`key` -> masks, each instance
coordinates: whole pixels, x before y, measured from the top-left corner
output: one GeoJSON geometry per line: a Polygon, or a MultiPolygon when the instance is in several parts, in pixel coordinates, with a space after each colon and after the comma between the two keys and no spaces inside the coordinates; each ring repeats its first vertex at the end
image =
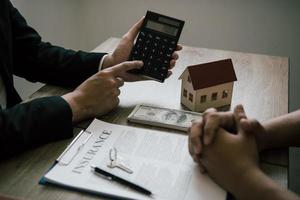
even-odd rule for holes
{"type": "Polygon", "coordinates": [[[118,168],[130,174],[134,173],[133,172],[132,170],[127,167],[123,164],[121,163],[117,163],[116,161],[112,161],[108,166],[107,164],[108,167],[113,169],[114,168],[118,168]]]}
{"type": "Polygon", "coordinates": [[[119,163],[115,166],[120,169],[121,169],[126,172],[130,174],[134,173],[133,172],[132,170],[127,167],[123,164],[121,163],[119,163]]]}
{"type": "Polygon", "coordinates": [[[110,164],[106,165],[110,168],[114,168],[116,167],[130,174],[134,173],[133,172],[133,171],[121,163],[119,162],[117,162],[117,150],[116,148],[112,148],[111,150],[110,148],[109,154],[110,164]]]}

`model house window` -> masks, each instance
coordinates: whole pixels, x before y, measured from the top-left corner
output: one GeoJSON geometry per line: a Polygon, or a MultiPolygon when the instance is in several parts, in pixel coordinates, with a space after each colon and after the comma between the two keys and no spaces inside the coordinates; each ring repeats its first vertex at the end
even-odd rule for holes
{"type": "Polygon", "coordinates": [[[189,93],[189,99],[192,103],[193,101],[193,94],[189,93]]]}
{"type": "Polygon", "coordinates": [[[229,94],[228,90],[224,90],[222,94],[222,98],[227,98],[228,96],[228,92],[229,94]]]}
{"type": "Polygon", "coordinates": [[[185,88],[183,91],[183,96],[186,97],[187,97],[187,90],[185,88]]]}
{"type": "Polygon", "coordinates": [[[191,82],[191,79],[189,75],[188,76],[188,82],[192,83],[191,82]]]}
{"type": "Polygon", "coordinates": [[[201,104],[202,103],[205,103],[206,101],[207,96],[206,95],[202,95],[200,99],[201,104]]]}
{"type": "Polygon", "coordinates": [[[213,101],[217,100],[217,93],[212,93],[211,100],[213,101]]]}

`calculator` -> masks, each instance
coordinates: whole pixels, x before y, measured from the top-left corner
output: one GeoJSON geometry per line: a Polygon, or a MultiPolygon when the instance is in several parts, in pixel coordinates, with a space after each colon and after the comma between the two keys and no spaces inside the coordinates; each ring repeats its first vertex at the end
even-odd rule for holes
{"type": "Polygon", "coordinates": [[[177,45],[182,29],[184,25],[184,21],[149,11],[147,11],[146,15],[139,33],[135,44],[131,52],[129,59],[130,61],[135,60],[143,60],[144,66],[140,69],[136,69],[128,71],[132,73],[137,73],[149,78],[163,83],[168,74],[168,70],[170,65],[170,61],[173,53],[176,49],[177,45]]]}

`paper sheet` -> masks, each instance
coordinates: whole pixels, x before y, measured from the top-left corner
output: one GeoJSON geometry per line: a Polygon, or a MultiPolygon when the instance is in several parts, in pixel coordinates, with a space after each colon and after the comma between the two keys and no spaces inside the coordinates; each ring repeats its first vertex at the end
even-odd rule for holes
{"type": "Polygon", "coordinates": [[[45,176],[46,180],[50,182],[96,193],[102,193],[135,199],[154,199],[177,200],[199,200],[203,199],[226,200],[226,192],[216,184],[206,175],[201,174],[196,164],[194,164],[188,152],[187,141],[187,136],[178,134],[130,127],[111,124],[95,119],[87,130],[91,132],[92,136],[84,135],[78,139],[75,144],[65,156],[69,160],[73,158],[69,164],[64,166],[59,164],[55,165],[45,176]],[[91,169],[90,165],[95,165],[107,171],[138,184],[148,189],[154,194],[153,197],[148,197],[120,184],[105,179],[96,175],[91,169]],[[129,174],[117,168],[112,169],[106,166],[110,163],[109,156],[109,150],[114,146],[118,151],[118,158],[128,167],[134,171],[134,174],[129,174]],[[78,152],[78,146],[85,141],[85,145],[78,152]]]}

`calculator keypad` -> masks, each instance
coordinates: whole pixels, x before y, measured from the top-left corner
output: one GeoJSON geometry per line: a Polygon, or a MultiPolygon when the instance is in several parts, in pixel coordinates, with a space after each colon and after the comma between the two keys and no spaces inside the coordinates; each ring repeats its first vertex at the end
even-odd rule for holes
{"type": "Polygon", "coordinates": [[[176,46],[176,41],[170,38],[163,37],[152,32],[141,31],[138,37],[134,48],[131,56],[131,60],[141,60],[145,63],[142,69],[142,73],[147,76],[149,76],[159,80],[163,82],[167,76],[171,58],[172,58],[172,54],[175,50],[176,46]]]}

